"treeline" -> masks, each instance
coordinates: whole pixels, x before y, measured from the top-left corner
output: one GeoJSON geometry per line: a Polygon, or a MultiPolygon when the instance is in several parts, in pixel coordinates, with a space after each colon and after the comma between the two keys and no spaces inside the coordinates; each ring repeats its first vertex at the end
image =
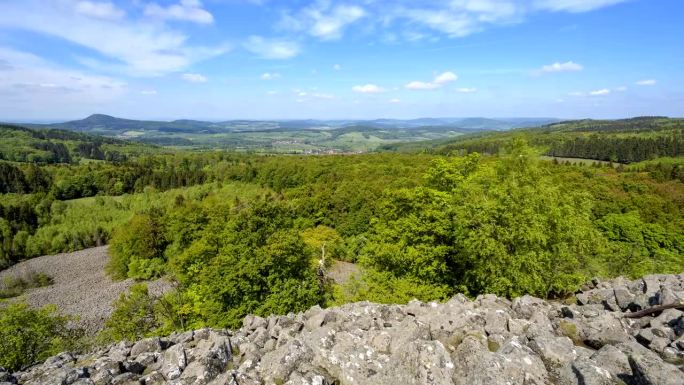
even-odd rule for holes
{"type": "Polygon", "coordinates": [[[636,171],[643,171],[648,172],[650,176],[659,181],[669,181],[667,180],[678,181],[684,183],[684,159],[679,158],[675,161],[668,161],[666,160],[649,162],[632,167],[636,171]]]}
{"type": "Polygon", "coordinates": [[[639,117],[625,120],[587,120],[560,122],[533,129],[517,129],[505,132],[492,132],[467,135],[448,141],[437,141],[422,143],[409,143],[386,146],[382,150],[401,152],[411,151],[445,155],[462,155],[476,152],[482,154],[497,155],[516,138],[523,139],[542,153],[552,156],[590,159],[623,163],[631,163],[663,157],[675,157],[684,155],[684,119],[674,119],[659,117],[639,117]]]}
{"type": "Polygon", "coordinates": [[[16,162],[46,164],[68,164],[73,163],[76,157],[97,160],[104,160],[112,162],[125,162],[128,158],[126,154],[118,151],[106,150],[101,147],[102,143],[94,142],[79,142],[71,152],[65,143],[48,141],[42,141],[31,144],[31,147],[39,152],[15,150],[0,152],[0,159],[16,162]]]}
{"type": "Polygon", "coordinates": [[[141,192],[147,187],[163,190],[205,183],[212,174],[204,169],[210,159],[199,157],[174,159],[173,157],[151,157],[129,162],[119,162],[78,165],[65,165],[41,166],[34,164],[16,164],[0,161],[0,193],[16,193],[27,194],[47,192],[60,200],[68,200],[100,195],[117,195],[141,192]]]}
{"type": "Polygon", "coordinates": [[[25,247],[28,237],[37,230],[40,218],[49,212],[49,203],[46,208],[46,202],[39,198],[35,198],[16,202],[4,203],[0,204],[0,268],[6,267],[26,257],[25,247]]]}
{"type": "Polygon", "coordinates": [[[0,124],[0,130],[13,131],[25,133],[35,139],[48,140],[82,141],[95,141],[99,143],[116,144],[125,144],[124,141],[111,138],[97,136],[65,130],[53,129],[45,129],[41,130],[14,125],[4,124],[0,124]]]}
{"type": "Polygon", "coordinates": [[[10,163],[4,162],[0,162],[0,193],[26,193],[45,192],[49,190],[52,184],[52,176],[42,168],[32,164],[22,168],[16,166],[10,163]]]}
{"type": "Polygon", "coordinates": [[[143,145],[135,145],[124,141],[61,130],[52,129],[48,130],[39,130],[17,126],[0,124],[0,159],[14,162],[46,164],[67,164],[78,163],[81,159],[104,160],[112,162],[123,162],[130,158],[129,152],[140,152],[131,150],[143,145]]]}
{"type": "Polygon", "coordinates": [[[684,119],[680,119],[655,116],[646,116],[626,119],[612,120],[589,120],[567,121],[550,124],[542,127],[541,131],[555,132],[560,131],[585,132],[617,133],[621,132],[640,133],[654,132],[668,130],[680,130],[684,129],[684,119]]]}
{"type": "Polygon", "coordinates": [[[116,196],[139,193],[147,190],[160,191],[206,183],[211,175],[204,168],[214,157],[175,158],[171,157],[154,157],[126,163],[103,163],[80,165],[57,165],[15,164],[0,161],[0,193],[9,194],[0,199],[0,266],[6,266],[22,259],[39,255],[44,252],[57,252],[71,250],[80,246],[87,247],[105,243],[109,237],[109,233],[96,227],[83,231],[63,242],[55,240],[55,245],[63,245],[60,247],[51,245],[31,247],[26,246],[39,228],[38,224],[48,224],[61,215],[60,204],[64,201],[97,196],[116,196]]]}
{"type": "Polygon", "coordinates": [[[76,154],[83,158],[97,160],[104,160],[110,162],[125,162],[128,158],[126,154],[118,151],[103,150],[101,143],[97,142],[82,142],[77,145],[74,150],[76,154]]]}
{"type": "Polygon", "coordinates": [[[633,163],[661,157],[675,157],[684,155],[684,136],[680,133],[670,136],[644,137],[609,137],[594,135],[564,140],[552,146],[547,155],[552,156],[591,159],[624,163],[633,163]]]}
{"type": "MultiPolygon", "coordinates": [[[[361,156],[323,157],[257,156],[218,153],[202,153],[188,156],[178,155],[145,157],[119,164],[99,163],[75,166],[67,165],[57,166],[17,165],[0,162],[1,180],[4,191],[25,195],[5,196],[0,202],[15,211],[17,205],[22,207],[23,215],[13,215],[2,236],[3,257],[8,264],[44,253],[62,252],[105,243],[111,237],[108,211],[123,215],[127,209],[111,198],[99,198],[127,194],[137,197],[142,193],[152,193],[191,186],[212,186],[211,183],[240,183],[252,186],[261,186],[296,204],[294,209],[299,217],[314,218],[320,224],[336,228],[342,235],[352,237],[368,229],[374,210],[373,202],[378,200],[386,188],[413,186],[419,183],[428,158],[420,156],[371,155],[361,156]],[[66,228],[65,223],[76,217],[75,210],[91,219],[91,213],[103,212],[100,224],[87,222],[66,228]],[[103,204],[92,206],[88,211],[74,199],[94,197],[103,204]],[[364,194],[358,194],[359,185],[364,185],[364,194]]],[[[349,239],[355,249],[364,239],[349,239]]]]}

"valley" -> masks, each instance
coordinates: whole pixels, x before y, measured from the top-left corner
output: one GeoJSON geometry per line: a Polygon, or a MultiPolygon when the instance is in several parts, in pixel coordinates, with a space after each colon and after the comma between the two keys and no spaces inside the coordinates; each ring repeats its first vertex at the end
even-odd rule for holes
{"type": "Polygon", "coordinates": [[[387,144],[451,138],[468,133],[491,130],[502,130],[546,124],[558,120],[549,118],[486,119],[482,118],[458,118],[397,120],[393,119],[363,120],[287,120],[259,121],[241,120],[218,122],[184,120],[168,121],[142,121],[117,118],[100,114],[96,114],[81,120],[45,125],[27,125],[38,129],[58,129],[103,136],[183,149],[205,150],[212,149],[223,149],[242,152],[265,153],[290,153],[311,154],[367,152],[387,144]]]}

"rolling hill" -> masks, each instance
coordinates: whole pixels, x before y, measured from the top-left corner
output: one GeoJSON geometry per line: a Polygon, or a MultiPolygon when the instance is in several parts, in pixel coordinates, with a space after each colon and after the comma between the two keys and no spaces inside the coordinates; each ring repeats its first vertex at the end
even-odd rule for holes
{"type": "Polygon", "coordinates": [[[124,119],[102,114],[94,114],[84,119],[52,124],[30,124],[34,128],[67,130],[178,148],[209,149],[217,148],[242,151],[289,153],[354,152],[374,150],[381,146],[399,142],[415,142],[446,139],[482,131],[498,131],[521,127],[536,127],[559,120],[550,118],[512,118],[496,119],[474,118],[423,118],[406,120],[392,119],[360,120],[232,120],[217,122],[190,120],[158,121],[124,119]]]}
{"type": "Polygon", "coordinates": [[[677,157],[684,156],[684,119],[661,117],[635,117],[635,118],[615,120],[594,120],[590,119],[552,123],[536,128],[527,128],[515,129],[504,132],[479,132],[450,139],[442,139],[417,143],[400,143],[384,145],[379,148],[383,151],[412,152],[427,152],[439,154],[476,152],[495,155],[516,138],[521,138],[538,149],[541,154],[554,157],[588,159],[621,163],[634,163],[664,157],[677,157]]]}

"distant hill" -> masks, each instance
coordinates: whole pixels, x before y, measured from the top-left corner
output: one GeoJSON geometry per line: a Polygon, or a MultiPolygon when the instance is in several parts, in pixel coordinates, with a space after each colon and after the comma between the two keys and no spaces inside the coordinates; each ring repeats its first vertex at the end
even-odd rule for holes
{"type": "Polygon", "coordinates": [[[31,124],[25,125],[40,130],[57,129],[178,148],[207,149],[218,148],[242,151],[305,153],[373,151],[380,146],[400,142],[417,142],[429,140],[443,140],[466,134],[485,131],[503,131],[520,127],[537,127],[561,121],[553,118],[508,118],[494,119],[473,117],[467,118],[420,118],[416,119],[334,120],[232,120],[216,122],[183,119],[171,121],[140,120],[124,119],[102,114],[94,114],[84,119],[51,124],[31,124]]]}
{"type": "Polygon", "coordinates": [[[634,117],[636,118],[613,120],[596,120],[588,119],[572,121],[554,122],[540,127],[515,129],[502,132],[482,131],[453,138],[421,142],[387,144],[378,148],[383,151],[412,152],[427,152],[440,154],[474,152],[493,154],[497,153],[515,138],[522,138],[539,149],[541,153],[552,157],[589,159],[625,163],[639,162],[662,157],[677,157],[684,156],[684,119],[661,117],[634,117]]]}
{"type": "Polygon", "coordinates": [[[82,159],[118,161],[126,160],[131,155],[156,151],[155,147],[150,147],[122,140],[83,133],[53,128],[29,128],[16,125],[0,124],[0,160],[35,163],[69,163],[78,162],[82,159]]]}
{"type": "Polygon", "coordinates": [[[531,127],[554,123],[561,120],[552,118],[511,118],[493,119],[473,117],[469,118],[424,118],[404,120],[396,119],[352,120],[232,120],[215,122],[192,120],[156,121],[124,119],[102,114],[94,114],[84,119],[51,124],[33,124],[29,126],[43,128],[50,127],[77,131],[103,133],[113,136],[132,130],[148,131],[185,132],[224,132],[261,131],[265,129],[332,129],[353,126],[364,126],[380,128],[412,128],[428,126],[448,126],[466,129],[491,130],[503,130],[520,127],[531,127]]]}

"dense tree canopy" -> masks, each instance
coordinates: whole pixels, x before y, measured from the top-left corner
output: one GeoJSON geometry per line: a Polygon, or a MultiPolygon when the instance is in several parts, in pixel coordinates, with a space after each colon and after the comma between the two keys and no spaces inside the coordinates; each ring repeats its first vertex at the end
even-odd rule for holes
{"type": "MultiPolygon", "coordinates": [[[[334,156],[273,156],[211,152],[127,155],[126,159],[56,165],[0,162],[0,263],[3,267],[37,255],[69,251],[110,243],[111,261],[108,270],[116,278],[152,279],[164,275],[175,284],[175,290],[157,299],[141,288],[118,301],[117,319],[132,319],[117,330],[112,323],[109,338],[118,339],[206,326],[233,327],[248,313],[263,315],[303,310],[311,306],[362,300],[386,302],[445,299],[458,292],[474,295],[487,292],[511,297],[528,293],[540,296],[565,296],[590,277],[680,272],[684,269],[684,189],[681,158],[660,158],[630,166],[586,165],[544,161],[539,157],[561,139],[594,136],[571,130],[540,133],[527,142],[500,134],[467,138],[443,154],[407,154],[389,153],[334,156]],[[361,272],[344,284],[332,284],[323,271],[336,260],[354,261],[361,272]],[[477,148],[492,149],[483,154],[472,153],[477,148]]],[[[93,146],[82,144],[70,156],[96,156],[113,144],[103,142],[93,146]]],[[[672,127],[642,134],[634,130],[649,121],[627,124],[631,135],[662,138],[672,134],[672,127]]],[[[608,127],[602,139],[625,134],[608,127]]]]}
{"type": "Polygon", "coordinates": [[[68,331],[66,327],[68,319],[57,315],[55,306],[35,310],[28,307],[28,305],[19,303],[8,305],[0,311],[0,366],[12,371],[17,371],[59,352],[67,347],[68,331]]]}

